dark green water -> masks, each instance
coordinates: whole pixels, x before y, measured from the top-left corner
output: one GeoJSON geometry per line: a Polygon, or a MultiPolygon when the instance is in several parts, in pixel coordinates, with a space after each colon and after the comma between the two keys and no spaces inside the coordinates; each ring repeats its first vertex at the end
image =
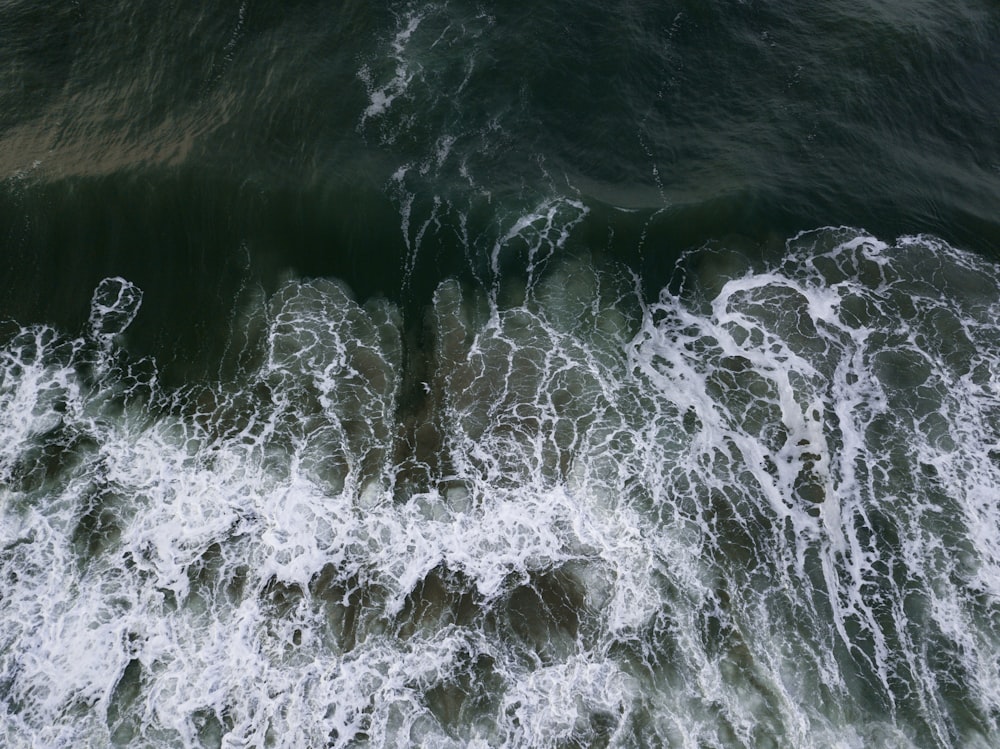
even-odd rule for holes
{"type": "Polygon", "coordinates": [[[123,274],[147,292],[136,345],[161,357],[181,341],[186,361],[212,361],[197,343],[228,316],[235,288],[252,281],[272,290],[280,273],[341,277],[361,296],[382,295],[420,306],[444,275],[483,275],[484,260],[515,219],[545,200],[571,195],[591,211],[571,239],[572,250],[604,253],[635,267],[654,296],[682,250],[738,234],[740,247],[780,253],[785,237],[823,225],[856,225],[883,237],[928,232],[990,256],[998,245],[1000,69],[995,8],[984,2],[958,6],[843,3],[818,10],[812,4],[734,3],[629,3],[613,10],[583,3],[532,8],[464,4],[373,6],[367,3],[284,5],[248,3],[204,9],[199,5],[10,3],[2,10],[2,203],[4,317],[76,326],[99,279],[123,274]],[[380,96],[393,101],[384,111],[366,114],[380,96]],[[412,201],[410,221],[400,232],[400,209],[412,201]]]}
{"type": "Polygon", "coordinates": [[[0,337],[0,742],[12,746],[991,746],[1000,741],[1000,326],[1000,9],[993,2],[554,2],[539,4],[448,2],[32,2],[0,2],[0,337]]]}

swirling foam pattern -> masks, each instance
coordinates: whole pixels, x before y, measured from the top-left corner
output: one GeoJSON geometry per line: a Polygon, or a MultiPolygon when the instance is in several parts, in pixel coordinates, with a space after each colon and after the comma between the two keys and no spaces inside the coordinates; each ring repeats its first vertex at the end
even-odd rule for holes
{"type": "Polygon", "coordinates": [[[887,244],[850,229],[825,229],[795,237],[780,264],[753,268],[718,246],[689,254],[655,304],[642,302],[634,277],[613,265],[566,259],[486,294],[443,281],[418,336],[404,333],[398,312],[386,302],[358,303],[343,285],[329,280],[294,280],[247,314],[239,378],[173,392],[159,386],[155,362],[130,360],[124,345],[142,293],[122,278],[99,285],[86,331],[75,338],[46,327],[23,327],[5,344],[0,362],[0,664],[3,743],[9,746],[610,746],[745,747],[988,746],[999,741],[1000,426],[997,268],[929,237],[909,237],[887,244]]]}

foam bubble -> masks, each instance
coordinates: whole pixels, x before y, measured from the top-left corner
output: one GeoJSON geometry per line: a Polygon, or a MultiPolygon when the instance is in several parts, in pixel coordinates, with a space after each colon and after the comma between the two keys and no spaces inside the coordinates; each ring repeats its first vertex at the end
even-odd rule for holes
{"type": "Polygon", "coordinates": [[[140,291],[121,278],[101,282],[86,335],[74,339],[42,326],[22,329],[6,343],[0,361],[0,565],[0,655],[7,743],[191,746],[411,745],[460,746],[648,745],[705,746],[962,746],[993,742],[1000,699],[994,620],[1000,565],[997,507],[997,269],[932,238],[905,238],[890,245],[848,229],[816,231],[792,239],[782,262],[767,268],[737,267],[723,279],[691,276],[645,305],[625,270],[554,257],[569,203],[533,212],[510,235],[537,249],[523,287],[478,292],[444,281],[427,313],[426,350],[404,349],[400,313],[384,301],[359,302],[334,280],[290,281],[261,307],[236,380],[166,393],[130,365],[119,335],[139,310],[140,291]]]}

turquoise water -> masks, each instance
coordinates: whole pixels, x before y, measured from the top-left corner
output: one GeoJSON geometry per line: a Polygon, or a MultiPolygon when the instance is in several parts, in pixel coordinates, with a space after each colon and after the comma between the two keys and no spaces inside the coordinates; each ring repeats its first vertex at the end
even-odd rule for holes
{"type": "Polygon", "coordinates": [[[210,7],[148,3],[8,3],[0,7],[0,732],[6,746],[988,747],[1000,742],[1000,328],[1000,15],[992,4],[710,2],[516,5],[443,2],[277,4],[247,0],[210,7]]]}

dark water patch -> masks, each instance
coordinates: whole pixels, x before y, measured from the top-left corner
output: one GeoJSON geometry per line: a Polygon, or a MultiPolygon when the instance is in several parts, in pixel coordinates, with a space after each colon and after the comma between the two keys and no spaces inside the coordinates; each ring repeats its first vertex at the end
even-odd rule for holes
{"type": "Polygon", "coordinates": [[[129,332],[134,354],[156,356],[169,383],[213,373],[233,331],[229,323],[240,310],[244,291],[258,287],[270,294],[288,274],[335,275],[352,279],[356,291],[365,297],[396,293],[400,286],[400,249],[392,207],[357,183],[325,193],[260,190],[214,178],[193,169],[155,175],[132,174],[31,185],[7,211],[0,210],[9,247],[0,266],[7,293],[0,305],[0,315],[25,323],[44,319],[71,330],[90,300],[86,285],[109,276],[126,276],[144,290],[143,314],[129,332]]]}

